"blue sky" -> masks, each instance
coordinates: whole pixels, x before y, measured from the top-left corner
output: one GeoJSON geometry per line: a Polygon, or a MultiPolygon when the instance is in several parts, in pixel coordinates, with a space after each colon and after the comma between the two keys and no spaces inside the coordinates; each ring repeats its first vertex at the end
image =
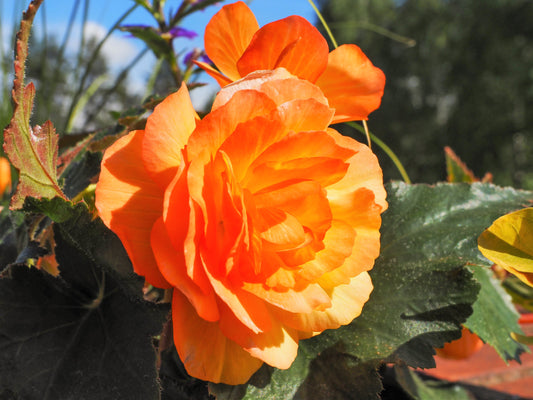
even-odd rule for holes
{"type": "MultiPolygon", "coordinates": [[[[247,2],[258,20],[260,26],[272,21],[291,15],[300,15],[315,23],[316,17],[312,8],[307,0],[253,0],[247,2]]],[[[134,4],[133,0],[89,0],[88,24],[85,29],[100,38],[104,36],[109,28],[134,4]]],[[[34,23],[35,34],[39,35],[43,26],[43,18],[46,23],[46,29],[60,41],[63,37],[76,0],[44,0],[34,23]]],[[[106,46],[103,52],[110,62],[117,70],[121,67],[127,65],[144,46],[140,39],[130,38],[123,32],[116,32],[106,46]]],[[[203,47],[203,32],[208,21],[223,5],[232,1],[222,1],[202,11],[198,12],[186,18],[181,25],[185,28],[196,31],[199,35],[197,39],[176,39],[175,46],[177,51],[203,47]]],[[[4,35],[4,50],[12,45],[6,43],[11,29],[12,22],[29,4],[30,0],[0,0],[1,24],[4,35]]],[[[153,57],[149,56],[144,58],[138,67],[130,73],[131,79],[140,85],[145,81],[155,61],[153,57]]],[[[143,24],[150,25],[154,24],[152,17],[142,7],[138,8],[124,20],[124,24],[143,24]]],[[[75,22],[70,50],[75,53],[81,27],[82,15],[82,10],[86,0],[80,0],[75,22]]],[[[183,0],[167,0],[165,8],[167,12],[178,8],[183,0]]]]}

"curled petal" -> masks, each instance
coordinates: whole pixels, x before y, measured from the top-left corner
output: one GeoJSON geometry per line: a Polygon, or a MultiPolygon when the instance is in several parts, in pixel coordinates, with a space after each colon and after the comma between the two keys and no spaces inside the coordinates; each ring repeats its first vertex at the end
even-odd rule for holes
{"type": "Polygon", "coordinates": [[[323,311],[313,311],[309,313],[291,313],[281,309],[272,307],[271,312],[284,324],[300,331],[307,332],[321,332],[326,329],[335,329],[343,325],[347,325],[355,318],[360,315],[363,307],[370,295],[373,289],[372,283],[369,274],[364,272],[355,277],[351,278],[347,284],[334,287],[329,292],[331,299],[331,306],[323,311]]]}
{"type": "Polygon", "coordinates": [[[316,83],[322,90],[329,101],[331,107],[335,108],[335,116],[332,122],[336,123],[354,120],[368,120],[368,115],[379,107],[384,90],[385,76],[379,68],[375,67],[357,45],[343,45],[329,53],[327,67],[323,74],[319,77],[316,83]]]}
{"type": "Polygon", "coordinates": [[[219,12],[215,14],[206,27],[204,39],[205,49],[208,56],[216,65],[220,70],[224,74],[233,81],[238,79],[242,76],[237,69],[237,62],[245,51],[253,36],[259,28],[259,26],[252,11],[241,1],[224,6],[219,12]]]}
{"type": "Polygon", "coordinates": [[[96,198],[95,203],[103,222],[118,235],[130,258],[136,273],[146,278],[147,282],[159,288],[167,288],[172,287],[161,274],[157,266],[150,243],[151,228],[154,223],[161,215],[163,207],[163,193],[159,186],[152,181],[140,160],[141,156],[144,131],[134,131],[121,138],[106,150],[102,162],[101,171],[95,194],[96,198]]]}
{"type": "Polygon", "coordinates": [[[315,82],[326,67],[328,58],[328,46],[326,41],[317,29],[304,18],[297,16],[292,16],[267,24],[257,31],[246,50],[238,61],[237,66],[240,75],[244,76],[256,70],[268,70],[283,67],[300,78],[315,82]]]}
{"type": "Polygon", "coordinates": [[[195,310],[180,291],[174,289],[172,303],[172,315],[174,342],[179,355],[189,375],[201,379],[217,383],[222,382],[232,385],[241,384],[247,381],[251,376],[264,363],[259,359],[252,356],[239,345],[223,334],[218,323],[205,321],[197,315],[195,310]]]}
{"type": "Polygon", "coordinates": [[[264,332],[270,330],[272,325],[272,321],[264,303],[254,295],[239,288],[232,288],[225,282],[221,282],[215,278],[207,271],[208,276],[215,291],[220,299],[232,312],[241,323],[254,333],[264,332]]]}
{"type": "MultiPolygon", "coordinates": [[[[298,332],[281,324],[276,320],[271,318],[272,324],[269,330],[264,332],[254,333],[237,319],[231,309],[227,308],[223,304],[221,307],[221,314],[220,329],[226,336],[237,343],[253,356],[276,368],[285,369],[289,368],[296,357],[298,346],[298,332]]],[[[265,309],[265,313],[270,317],[271,315],[268,309],[265,309]]]]}
{"type": "MultiPolygon", "coordinates": [[[[294,78],[294,75],[290,74],[285,68],[279,68],[274,70],[262,70],[254,71],[244,78],[222,88],[215,98],[212,108],[213,111],[224,105],[232,98],[234,94],[241,91],[252,90],[260,92],[263,84],[267,82],[281,80],[294,78]]],[[[276,98],[270,99],[272,93],[261,92],[272,101],[276,98]]],[[[276,105],[280,105],[278,103],[274,103],[276,105]]]]}

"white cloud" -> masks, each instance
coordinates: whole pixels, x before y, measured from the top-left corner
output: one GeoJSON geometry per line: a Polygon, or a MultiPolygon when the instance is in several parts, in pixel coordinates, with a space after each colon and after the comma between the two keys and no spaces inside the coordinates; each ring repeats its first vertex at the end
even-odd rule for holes
{"type": "MultiPolygon", "coordinates": [[[[118,35],[125,35],[121,33],[118,34],[113,33],[105,42],[101,50],[102,53],[108,62],[112,70],[117,70],[122,68],[129,64],[138,53],[139,51],[132,42],[133,39],[124,36],[122,37],[118,35]]],[[[86,37],[96,39],[98,42],[104,38],[108,31],[105,27],[93,21],[89,21],[85,23],[84,30],[86,37]]]]}

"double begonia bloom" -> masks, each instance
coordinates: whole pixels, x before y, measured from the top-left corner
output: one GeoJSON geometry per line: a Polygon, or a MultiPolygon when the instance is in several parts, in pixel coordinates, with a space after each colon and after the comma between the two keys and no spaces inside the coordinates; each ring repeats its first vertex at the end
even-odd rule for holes
{"type": "Polygon", "coordinates": [[[216,64],[218,70],[203,62],[195,62],[215,79],[222,87],[247,75],[255,70],[270,70],[281,67],[300,78],[310,81],[318,86],[328,100],[330,106],[335,109],[333,123],[368,119],[368,115],[379,107],[385,86],[385,76],[379,68],[375,67],[358,46],[351,44],[342,45],[330,52],[327,42],[317,29],[301,16],[292,16],[267,24],[260,29],[253,12],[241,1],[223,7],[211,20],[206,27],[204,39],[206,55],[216,64]]]}
{"type": "Polygon", "coordinates": [[[186,86],[165,99],[149,117],[144,131],[134,131],[116,141],[105,153],[96,193],[96,206],[104,223],[119,236],[132,261],[134,270],[155,287],[173,289],[172,305],[173,335],[177,350],[189,374],[200,379],[231,384],[244,383],[265,362],[277,368],[287,369],[296,357],[299,340],[348,324],[359,315],[373,288],[368,272],[379,254],[381,214],[387,207],[381,169],[375,156],[368,147],[329,128],[334,112],[320,88],[280,68],[272,71],[257,71],[222,89],[216,98],[211,112],[200,120],[192,107],[186,86]]]}

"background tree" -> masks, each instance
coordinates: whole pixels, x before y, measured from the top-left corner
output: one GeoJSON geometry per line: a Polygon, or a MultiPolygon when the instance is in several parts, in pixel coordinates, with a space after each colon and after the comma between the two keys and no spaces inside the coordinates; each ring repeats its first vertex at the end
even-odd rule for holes
{"type": "MultiPolygon", "coordinates": [[[[449,145],[479,176],[490,170],[494,175],[495,183],[533,189],[533,66],[533,2],[525,0],[324,0],[320,3],[323,14],[339,43],[357,43],[377,66],[385,72],[387,80],[382,106],[370,116],[370,129],[396,151],[414,181],[434,182],[445,178],[443,147],[449,145]]],[[[400,178],[391,163],[377,150],[384,165],[387,179],[400,178]]],[[[348,128],[341,128],[347,133],[357,135],[348,128]]]]}

